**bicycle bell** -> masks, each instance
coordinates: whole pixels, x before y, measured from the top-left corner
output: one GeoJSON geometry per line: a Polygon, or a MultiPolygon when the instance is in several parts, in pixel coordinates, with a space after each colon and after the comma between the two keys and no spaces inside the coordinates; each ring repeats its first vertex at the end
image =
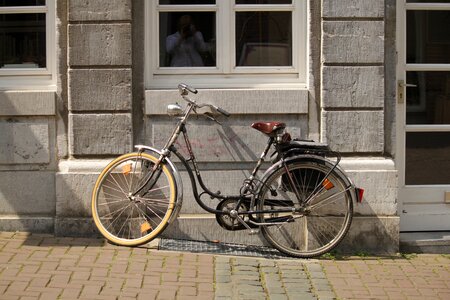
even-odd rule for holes
{"type": "Polygon", "coordinates": [[[167,107],[167,112],[169,116],[178,116],[183,114],[183,110],[181,106],[177,103],[173,104],[169,104],[167,107]]]}

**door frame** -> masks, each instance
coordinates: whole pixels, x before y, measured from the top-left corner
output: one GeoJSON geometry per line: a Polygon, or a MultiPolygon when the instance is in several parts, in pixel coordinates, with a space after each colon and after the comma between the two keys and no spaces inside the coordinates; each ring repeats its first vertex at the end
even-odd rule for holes
{"type": "Polygon", "coordinates": [[[396,7],[396,48],[397,52],[396,115],[396,153],[395,157],[398,173],[398,213],[400,217],[400,231],[423,231],[450,230],[450,203],[444,201],[446,192],[450,192],[450,185],[420,185],[408,186],[405,184],[406,132],[450,132],[450,125],[406,125],[406,71],[450,71],[450,64],[406,64],[406,34],[407,28],[406,18],[407,10],[450,10],[450,3],[406,3],[406,0],[397,0],[396,7]],[[424,203],[423,199],[434,199],[429,204],[424,203]],[[442,202],[438,201],[442,198],[442,202]]]}

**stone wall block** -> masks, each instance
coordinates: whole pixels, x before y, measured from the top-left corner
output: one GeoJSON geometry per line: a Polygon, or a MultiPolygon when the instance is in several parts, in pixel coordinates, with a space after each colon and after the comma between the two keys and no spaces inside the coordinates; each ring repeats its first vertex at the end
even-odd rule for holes
{"type": "MultiPolygon", "coordinates": [[[[248,89],[203,89],[196,95],[189,95],[194,99],[200,102],[204,102],[214,104],[223,108],[231,114],[308,114],[308,91],[295,89],[266,89],[262,90],[248,89]]],[[[146,93],[146,114],[166,115],[166,109],[167,105],[176,101],[180,101],[184,102],[180,97],[178,90],[148,90],[146,93]]]]}
{"type": "Polygon", "coordinates": [[[78,173],[74,174],[64,173],[56,173],[56,215],[58,218],[67,217],[91,217],[91,197],[93,188],[99,173],[78,173]]]}
{"type": "Polygon", "coordinates": [[[68,0],[69,6],[69,21],[100,21],[131,20],[131,0],[106,0],[100,1],[78,0],[68,0]]]}
{"type": "Polygon", "coordinates": [[[88,70],[82,69],[73,69],[69,71],[69,109],[73,111],[110,110],[110,111],[123,110],[130,110],[132,97],[131,84],[132,79],[131,73],[131,69],[92,69],[88,70]]]}
{"type": "MultiPolygon", "coordinates": [[[[220,125],[203,117],[191,117],[187,126],[189,137],[195,154],[198,161],[219,162],[231,162],[254,161],[258,160],[267,143],[267,136],[250,127],[253,122],[260,121],[260,117],[251,116],[235,116],[228,118],[218,118],[223,125],[220,125]]],[[[148,144],[153,145],[157,148],[161,148],[170,136],[176,124],[173,119],[158,117],[153,117],[146,120],[147,131],[148,144]]],[[[307,137],[307,118],[303,115],[279,115],[275,120],[287,123],[287,128],[293,137],[307,137]]],[[[180,137],[177,142],[177,146],[183,153],[187,153],[184,140],[180,137]]]]}
{"type": "Polygon", "coordinates": [[[325,111],[323,114],[323,130],[322,135],[324,142],[328,143],[331,149],[343,152],[355,153],[360,152],[376,152],[381,153],[384,149],[384,116],[383,111],[325,111]]]}
{"type": "Polygon", "coordinates": [[[13,164],[48,164],[50,161],[50,144],[49,125],[47,120],[29,120],[10,119],[6,120],[0,120],[0,164],[4,164],[8,165],[13,164]]]}
{"type": "Polygon", "coordinates": [[[371,17],[375,18],[384,16],[384,0],[338,0],[340,1],[332,0],[323,0],[323,17],[363,17],[371,17]]]}
{"type": "Polygon", "coordinates": [[[0,172],[0,214],[12,215],[29,214],[54,215],[55,211],[55,177],[54,172],[26,171],[0,172]]]}
{"type": "Polygon", "coordinates": [[[323,21],[323,63],[384,63],[384,21],[323,21]]]}
{"type": "MultiPolygon", "coordinates": [[[[217,170],[201,170],[202,177],[205,184],[212,192],[220,191],[222,195],[238,195],[243,182],[250,174],[252,170],[250,168],[247,170],[220,170],[218,167],[217,170]]],[[[183,193],[183,201],[182,208],[180,212],[182,214],[207,214],[198,204],[193,196],[192,187],[187,171],[182,171],[180,172],[182,180],[184,192],[183,193]]],[[[204,196],[200,199],[211,208],[216,208],[220,201],[216,199],[212,199],[208,196],[204,196]]],[[[260,176],[264,173],[260,173],[258,175],[260,176]]]]}
{"type": "Polygon", "coordinates": [[[363,108],[384,108],[384,67],[373,66],[361,67],[327,66],[323,66],[323,71],[322,95],[324,107],[363,108]]]}
{"type": "Polygon", "coordinates": [[[130,114],[90,114],[88,115],[69,115],[69,140],[70,150],[72,155],[96,155],[121,154],[131,150],[132,138],[132,122],[130,114]]]}
{"type": "Polygon", "coordinates": [[[365,191],[362,203],[354,203],[354,215],[360,215],[367,216],[371,215],[386,216],[395,216],[397,213],[397,194],[398,184],[397,171],[368,171],[364,170],[362,171],[349,171],[347,174],[357,187],[362,187],[365,191]]]}
{"type": "Polygon", "coordinates": [[[110,65],[131,66],[131,24],[76,24],[74,25],[69,25],[69,66],[85,66],[89,65],[96,66],[110,65]]]}
{"type": "Polygon", "coordinates": [[[7,116],[47,115],[55,115],[56,107],[55,96],[55,92],[37,91],[0,91],[0,115],[7,116]]]}

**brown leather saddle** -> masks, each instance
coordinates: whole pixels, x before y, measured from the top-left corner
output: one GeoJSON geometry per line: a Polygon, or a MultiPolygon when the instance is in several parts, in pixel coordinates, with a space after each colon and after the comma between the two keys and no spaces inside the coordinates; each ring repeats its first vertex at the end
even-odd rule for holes
{"type": "Polygon", "coordinates": [[[286,128],[286,124],[281,122],[256,122],[251,125],[251,127],[269,136],[270,137],[275,137],[277,133],[281,131],[286,128]]]}

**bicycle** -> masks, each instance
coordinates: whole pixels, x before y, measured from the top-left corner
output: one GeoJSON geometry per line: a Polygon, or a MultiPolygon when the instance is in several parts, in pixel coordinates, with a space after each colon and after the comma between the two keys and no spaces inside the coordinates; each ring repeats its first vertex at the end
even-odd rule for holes
{"type": "Polygon", "coordinates": [[[136,246],[147,243],[161,234],[166,227],[176,219],[182,205],[183,187],[179,171],[170,158],[173,153],[185,168],[190,179],[195,200],[206,211],[215,215],[219,225],[227,230],[240,230],[247,229],[252,235],[260,229],[267,242],[283,253],[296,257],[308,258],[321,255],[336,247],[346,235],[350,227],[353,213],[353,202],[361,202],[364,190],[357,188],[338,165],[341,158],[340,154],[330,150],[327,145],[305,140],[292,140],[290,134],[285,130],[286,124],[279,122],[255,123],[251,126],[269,137],[268,142],[250,176],[244,180],[238,195],[223,195],[219,192],[213,192],[205,186],[187,133],[187,122],[190,116],[201,108],[207,107],[212,112],[205,112],[206,117],[217,122],[216,115],[231,116],[225,110],[212,104],[198,103],[189,97],[189,93],[197,94],[197,90],[185,84],[180,84],[178,88],[182,97],[187,103],[184,108],[177,104],[168,105],[168,114],[179,118],[176,127],[161,151],[141,144],[136,146],[137,151],[120,156],[108,164],[98,177],[92,195],[92,212],[94,221],[101,234],[112,243],[124,246],[136,246]],[[175,147],[175,143],[182,133],[190,157],[186,159],[175,147]],[[272,147],[275,151],[270,157],[273,163],[259,178],[257,174],[272,147]],[[209,207],[202,200],[203,195],[219,201],[216,208],[209,207]],[[202,191],[197,190],[197,180],[202,191]]]}

